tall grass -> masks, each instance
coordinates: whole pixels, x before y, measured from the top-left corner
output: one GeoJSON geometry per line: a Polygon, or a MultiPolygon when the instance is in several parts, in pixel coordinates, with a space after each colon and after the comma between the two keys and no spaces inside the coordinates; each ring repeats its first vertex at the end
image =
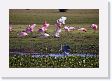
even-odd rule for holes
{"type": "Polygon", "coordinates": [[[61,46],[61,44],[67,43],[71,48],[71,53],[87,53],[98,54],[99,52],[99,38],[98,31],[95,32],[93,31],[89,28],[88,27],[88,32],[80,32],[76,30],[71,32],[66,32],[63,30],[62,29],[61,37],[59,38],[54,38],[54,36],[52,36],[54,32],[55,29],[56,28],[51,25],[48,30],[47,32],[50,34],[50,37],[46,38],[41,38],[40,39],[39,34],[36,30],[39,28],[37,27],[36,27],[34,32],[29,34],[29,36],[21,38],[17,36],[17,33],[21,31],[25,28],[26,25],[20,25],[20,28],[19,25],[15,25],[13,26],[15,31],[11,32],[10,33],[10,37],[9,41],[10,45],[9,44],[10,48],[10,51],[14,51],[15,49],[15,51],[28,52],[36,52],[41,53],[39,52],[47,53],[45,52],[50,53],[58,53],[61,46]]]}

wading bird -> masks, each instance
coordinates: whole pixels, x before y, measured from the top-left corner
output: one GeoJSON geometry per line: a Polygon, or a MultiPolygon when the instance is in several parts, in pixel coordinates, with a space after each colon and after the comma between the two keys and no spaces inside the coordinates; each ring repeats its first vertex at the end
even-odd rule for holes
{"type": "Polygon", "coordinates": [[[87,29],[85,28],[79,28],[78,31],[85,32],[87,32],[87,29]]]}
{"type": "Polygon", "coordinates": [[[23,31],[17,34],[19,37],[24,37],[28,35],[26,31],[23,31]]]}
{"type": "Polygon", "coordinates": [[[45,32],[48,30],[49,25],[45,20],[41,28],[38,29],[38,33],[39,32],[42,34],[39,36],[45,37],[49,37],[50,35],[45,32]]]}
{"type": "Polygon", "coordinates": [[[64,57],[65,56],[69,55],[70,51],[70,46],[66,44],[62,45],[61,46],[61,47],[59,51],[62,51],[64,53],[64,57]]]}
{"type": "Polygon", "coordinates": [[[26,32],[29,33],[33,32],[35,27],[36,27],[36,24],[30,24],[32,25],[28,25],[27,29],[26,27],[26,32]]]}
{"type": "Polygon", "coordinates": [[[59,18],[56,22],[55,27],[56,25],[55,36],[56,37],[60,37],[61,29],[62,25],[66,24],[65,23],[65,19],[66,21],[67,17],[63,17],[59,18]]]}
{"type": "Polygon", "coordinates": [[[45,20],[41,28],[40,27],[38,31],[41,32],[46,32],[49,26],[49,25],[45,20]]]}
{"type": "Polygon", "coordinates": [[[73,31],[77,28],[69,26],[65,26],[64,29],[66,31],[73,31]]]}
{"type": "Polygon", "coordinates": [[[97,30],[98,26],[96,24],[92,24],[90,27],[95,31],[97,30]]]}
{"type": "Polygon", "coordinates": [[[45,31],[48,29],[49,25],[45,20],[42,27],[44,30],[45,31]]]}

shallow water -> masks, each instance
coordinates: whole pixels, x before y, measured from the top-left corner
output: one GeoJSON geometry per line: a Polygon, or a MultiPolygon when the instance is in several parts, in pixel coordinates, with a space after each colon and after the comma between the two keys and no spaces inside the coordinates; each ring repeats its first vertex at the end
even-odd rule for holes
{"type": "Polygon", "coordinates": [[[33,57],[38,57],[36,58],[41,57],[50,57],[48,56],[55,57],[61,57],[70,56],[74,56],[87,57],[97,57],[99,55],[93,54],[88,54],[90,53],[86,54],[71,54],[67,53],[69,54],[65,53],[67,54],[63,53],[62,54],[58,53],[52,54],[47,54],[33,53],[29,53],[15,52],[10,52],[10,54],[24,55],[31,55],[33,57]]]}

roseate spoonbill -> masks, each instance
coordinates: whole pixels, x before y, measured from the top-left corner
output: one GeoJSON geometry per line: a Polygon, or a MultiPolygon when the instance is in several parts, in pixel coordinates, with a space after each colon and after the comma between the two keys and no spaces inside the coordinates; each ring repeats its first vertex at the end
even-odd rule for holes
{"type": "Polygon", "coordinates": [[[44,21],[43,26],[44,27],[47,29],[49,26],[50,25],[46,22],[48,21],[44,21]]]}
{"type": "Polygon", "coordinates": [[[96,24],[92,24],[90,27],[95,31],[97,30],[98,26],[96,24]]]}
{"type": "Polygon", "coordinates": [[[68,26],[65,26],[64,29],[66,31],[70,31],[68,26]]]}
{"type": "Polygon", "coordinates": [[[71,31],[75,30],[75,27],[65,26],[64,29],[66,31],[71,31]]]}
{"type": "Polygon", "coordinates": [[[24,37],[28,35],[27,32],[23,31],[21,32],[18,34],[16,34],[20,37],[24,37]]]}
{"type": "Polygon", "coordinates": [[[76,28],[71,26],[70,28],[69,26],[69,30],[75,30],[76,28]]]}
{"type": "Polygon", "coordinates": [[[27,29],[26,27],[26,32],[29,33],[33,32],[35,27],[36,27],[36,24],[31,24],[33,25],[28,25],[27,29]]]}
{"type": "Polygon", "coordinates": [[[81,28],[79,29],[78,30],[78,31],[85,32],[87,32],[87,29],[85,28],[81,28]]]}
{"type": "Polygon", "coordinates": [[[64,25],[67,18],[67,17],[62,16],[62,17],[57,20],[56,21],[55,27],[56,25],[55,37],[60,37],[61,29],[62,25],[64,25]]]}
{"type": "Polygon", "coordinates": [[[43,26],[40,28],[39,28],[38,32],[44,32],[48,29],[49,25],[46,21],[44,21],[43,26]]]}
{"type": "Polygon", "coordinates": [[[36,24],[33,24],[29,26],[31,27],[29,28],[34,29],[36,26],[36,24]]]}

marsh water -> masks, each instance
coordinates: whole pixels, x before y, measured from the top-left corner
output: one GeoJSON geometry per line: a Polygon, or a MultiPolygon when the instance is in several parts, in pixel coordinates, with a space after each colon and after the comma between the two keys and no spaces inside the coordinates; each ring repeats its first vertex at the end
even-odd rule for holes
{"type": "Polygon", "coordinates": [[[79,54],[75,53],[77,54],[64,53],[55,53],[47,54],[35,53],[31,53],[17,52],[9,52],[10,54],[23,55],[31,55],[33,57],[37,57],[35,58],[42,57],[50,57],[48,56],[53,57],[61,57],[70,56],[74,56],[87,57],[97,57],[99,55],[95,54],[89,54],[91,53],[83,54],[79,54]]]}

